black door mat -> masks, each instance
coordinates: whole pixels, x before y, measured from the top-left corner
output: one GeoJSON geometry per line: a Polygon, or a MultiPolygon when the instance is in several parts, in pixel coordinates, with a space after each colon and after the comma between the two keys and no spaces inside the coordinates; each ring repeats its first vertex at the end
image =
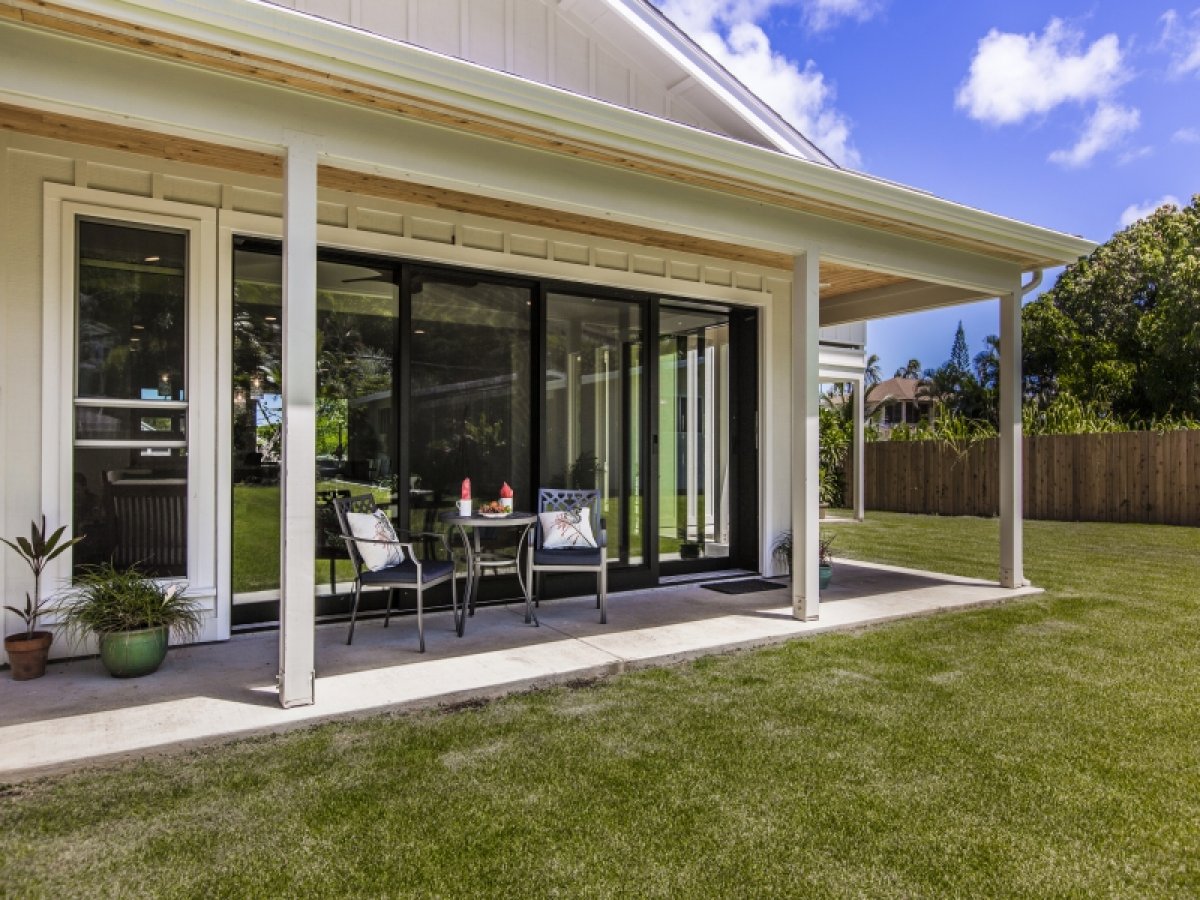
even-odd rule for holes
{"type": "Polygon", "coordinates": [[[701,585],[706,589],[725,594],[742,594],[781,589],[787,586],[786,585],[761,579],[746,579],[740,580],[717,582],[701,585]]]}

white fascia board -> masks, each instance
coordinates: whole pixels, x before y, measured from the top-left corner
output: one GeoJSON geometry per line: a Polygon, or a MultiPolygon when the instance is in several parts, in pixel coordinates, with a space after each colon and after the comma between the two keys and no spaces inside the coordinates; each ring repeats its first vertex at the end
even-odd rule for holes
{"type": "Polygon", "coordinates": [[[716,180],[731,176],[765,192],[791,194],[865,215],[894,219],[997,245],[1015,253],[1069,263],[1094,250],[1094,242],[956,204],[910,188],[748,144],[634,111],[257,0],[72,0],[72,8],[355,80],[431,102],[462,109],[624,152],[651,157],[668,167],[681,166],[711,174],[716,180]]]}
{"type": "Polygon", "coordinates": [[[613,12],[626,22],[662,53],[670,58],[700,86],[718,99],[782,152],[798,155],[808,160],[830,165],[836,165],[825,153],[744,85],[657,10],[650,7],[642,0],[603,0],[613,12]]]}

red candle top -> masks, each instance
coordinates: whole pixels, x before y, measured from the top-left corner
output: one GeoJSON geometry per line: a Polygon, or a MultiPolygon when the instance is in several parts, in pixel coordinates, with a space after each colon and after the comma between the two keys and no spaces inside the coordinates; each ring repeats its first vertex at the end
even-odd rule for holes
{"type": "Polygon", "coordinates": [[[513,498],[513,490],[505,481],[500,489],[499,496],[502,498],[513,498]]]}
{"type": "Polygon", "coordinates": [[[461,500],[471,500],[471,483],[469,478],[465,478],[462,483],[461,490],[461,500]]]}

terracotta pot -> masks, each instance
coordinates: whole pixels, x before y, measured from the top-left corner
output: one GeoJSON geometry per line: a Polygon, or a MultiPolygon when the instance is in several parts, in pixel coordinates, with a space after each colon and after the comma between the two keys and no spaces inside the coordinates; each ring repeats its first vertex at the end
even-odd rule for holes
{"type": "Polygon", "coordinates": [[[134,631],[108,633],[100,636],[99,645],[101,660],[111,675],[120,678],[139,677],[156,671],[165,657],[168,647],[168,629],[163,626],[134,631]]]}
{"type": "Polygon", "coordinates": [[[11,668],[12,679],[18,681],[35,679],[44,675],[49,651],[53,638],[53,633],[45,631],[35,631],[31,638],[24,632],[6,637],[4,643],[11,668]]]}

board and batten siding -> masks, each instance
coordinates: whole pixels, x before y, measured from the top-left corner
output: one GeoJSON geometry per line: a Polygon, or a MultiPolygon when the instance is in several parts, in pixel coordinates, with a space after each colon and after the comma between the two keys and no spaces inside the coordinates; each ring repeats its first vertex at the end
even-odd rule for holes
{"type": "MultiPolygon", "coordinates": [[[[652,66],[663,67],[653,60],[639,59],[590,33],[585,20],[559,8],[558,3],[541,0],[271,0],[274,4],[438,52],[606,102],[716,133],[727,131],[686,98],[689,91],[700,87],[689,79],[681,81],[677,70],[653,71],[652,66]]],[[[750,130],[730,136],[761,142],[750,130]]]]}

